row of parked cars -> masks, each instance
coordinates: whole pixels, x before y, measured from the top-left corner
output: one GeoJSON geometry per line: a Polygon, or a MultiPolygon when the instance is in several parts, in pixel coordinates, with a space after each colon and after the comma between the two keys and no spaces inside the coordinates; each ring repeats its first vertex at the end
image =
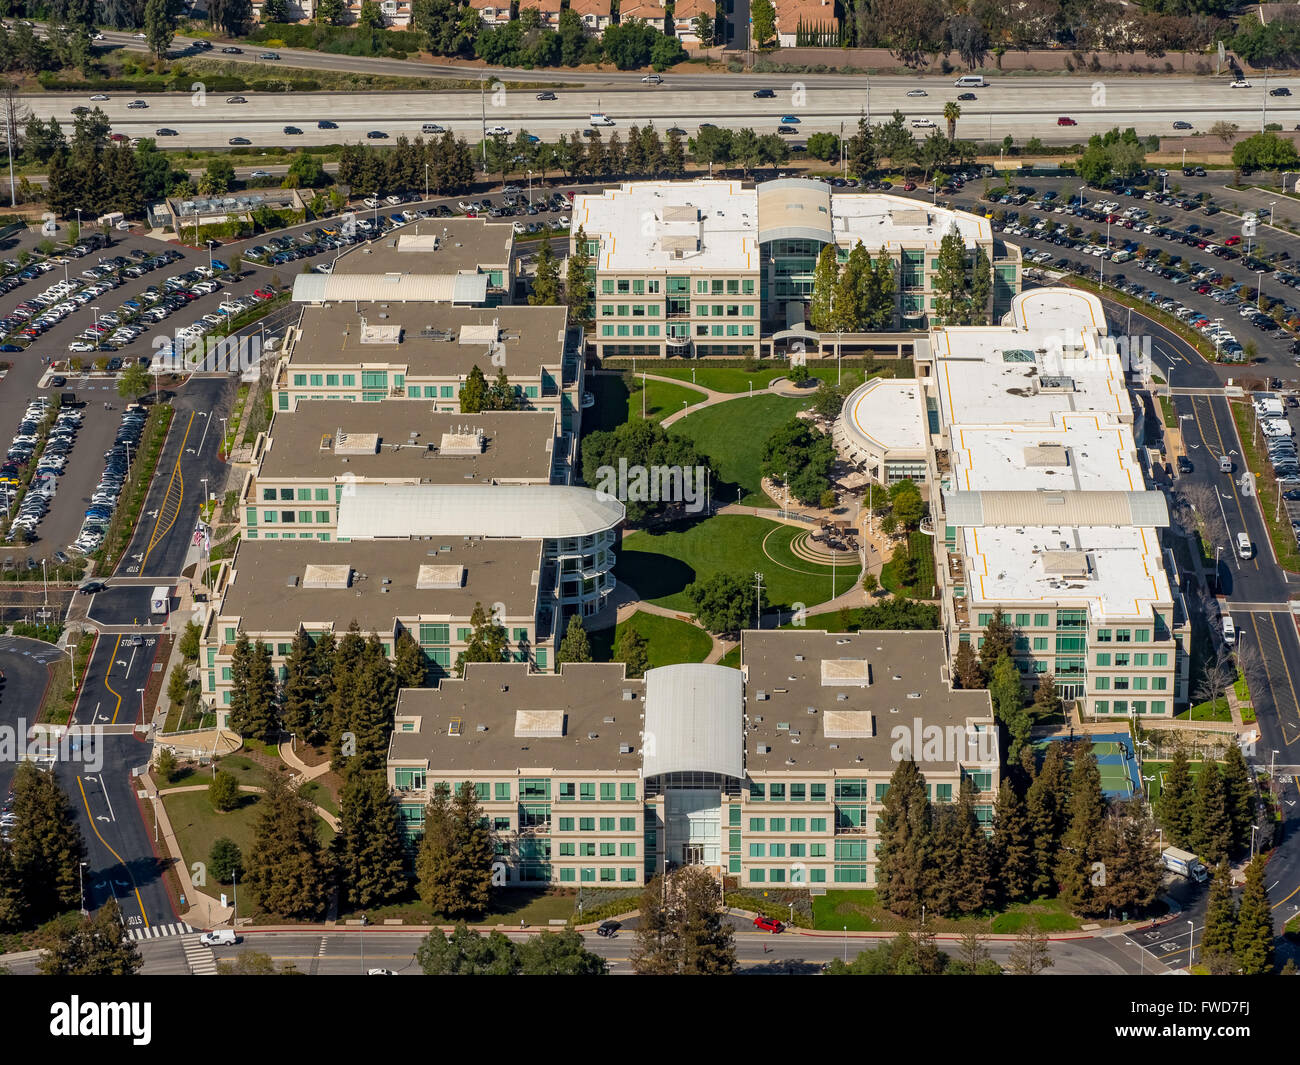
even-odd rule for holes
{"type": "Polygon", "coordinates": [[[1264,393],[1258,393],[1253,400],[1260,433],[1264,438],[1275,478],[1288,481],[1300,480],[1300,461],[1294,441],[1294,433],[1281,400],[1274,396],[1264,393]]]}
{"type": "MultiPolygon", "coordinates": [[[[340,226],[332,225],[328,229],[319,227],[301,234],[296,237],[284,236],[270,238],[266,243],[249,248],[244,258],[267,265],[282,265],[289,262],[322,254],[327,251],[340,249],[359,242],[363,237],[358,233],[343,233],[340,226]]],[[[359,230],[363,228],[359,219],[357,225],[359,230]]]]}
{"type": "MultiPolygon", "coordinates": [[[[78,335],[67,347],[73,352],[113,351],[139,338],[145,330],[132,321],[145,311],[148,301],[159,298],[158,289],[152,286],[146,290],[144,299],[128,299],[119,308],[101,313],[92,325],[78,335]]],[[[79,305],[83,305],[111,288],[123,285],[125,277],[138,278],[153,270],[160,269],[181,259],[182,254],[172,248],[155,255],[139,250],[129,253],[139,261],[133,262],[121,256],[103,260],[97,268],[102,278],[73,299],[79,305]]],[[[91,272],[87,271],[84,276],[89,277],[91,272]]]]}
{"type": "MultiPolygon", "coordinates": [[[[47,513],[82,421],[82,412],[71,407],[59,411],[50,427],[44,446],[29,483],[28,490],[10,524],[9,539],[21,533],[26,540],[36,539],[36,529],[47,513]]],[[[3,485],[3,496],[7,511],[12,508],[23,467],[31,465],[39,441],[40,426],[49,415],[49,401],[42,396],[28,405],[0,471],[0,481],[3,485]]]]}
{"type": "Polygon", "coordinates": [[[147,416],[146,407],[134,403],[124,411],[113,445],[105,454],[105,468],[93,494],[78,535],[68,549],[75,553],[85,554],[95,550],[102,544],[129,473],[130,465],[138,449],[147,416]]]}

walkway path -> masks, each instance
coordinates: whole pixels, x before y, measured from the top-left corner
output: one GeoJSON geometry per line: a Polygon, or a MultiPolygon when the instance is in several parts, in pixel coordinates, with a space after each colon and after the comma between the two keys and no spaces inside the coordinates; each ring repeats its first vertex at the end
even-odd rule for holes
{"type": "Polygon", "coordinates": [[[596,374],[619,375],[626,373],[643,378],[647,381],[656,381],[696,390],[703,393],[706,398],[702,401],[668,415],[660,420],[660,425],[666,428],[680,419],[688,417],[690,413],[711,406],[730,401],[749,398],[764,391],[735,393],[715,390],[698,384],[673,377],[659,375],[645,371],[617,370],[597,370],[596,374]]]}

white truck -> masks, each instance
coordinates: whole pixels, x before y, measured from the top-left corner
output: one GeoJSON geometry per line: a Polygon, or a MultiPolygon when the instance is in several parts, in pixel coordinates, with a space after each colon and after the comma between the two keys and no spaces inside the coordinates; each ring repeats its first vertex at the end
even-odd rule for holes
{"type": "Polygon", "coordinates": [[[605,126],[614,126],[616,122],[605,113],[590,113],[590,125],[594,127],[605,126]]]}
{"type": "Polygon", "coordinates": [[[170,603],[170,588],[166,586],[158,586],[153,589],[151,596],[151,613],[154,615],[164,615],[169,613],[170,603]]]}
{"type": "Polygon", "coordinates": [[[1185,878],[1190,879],[1198,883],[1204,883],[1208,877],[1207,870],[1201,861],[1193,854],[1175,847],[1168,847],[1161,852],[1161,859],[1165,869],[1185,878]]]}

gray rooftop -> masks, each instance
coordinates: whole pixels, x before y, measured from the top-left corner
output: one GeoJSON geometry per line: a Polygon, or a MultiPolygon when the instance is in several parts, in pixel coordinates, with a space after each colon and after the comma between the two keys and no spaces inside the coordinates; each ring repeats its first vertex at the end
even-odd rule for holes
{"type": "Polygon", "coordinates": [[[568,664],[557,674],[528,673],[526,664],[470,664],[464,679],[444,678],[437,688],[405,689],[400,692],[395,716],[421,718],[418,732],[393,732],[388,760],[426,765],[434,782],[440,773],[455,771],[495,771],[513,774],[518,769],[552,769],[564,771],[618,771],[634,774],[640,770],[645,681],[625,678],[622,664],[568,664]],[[537,735],[556,729],[518,727],[522,724],[557,723],[563,735],[537,735]]]}
{"type": "Polygon", "coordinates": [[[515,240],[511,222],[495,222],[479,218],[440,218],[422,220],[404,225],[379,238],[356,245],[337,258],[331,277],[393,273],[404,274],[450,274],[505,268],[510,261],[515,240]]]}
{"type": "Polygon", "coordinates": [[[268,434],[269,444],[257,475],[262,479],[344,477],[398,479],[460,484],[476,481],[549,483],[556,416],[549,412],[493,412],[474,415],[432,412],[427,404],[399,399],[373,403],[318,401],[299,404],[297,411],[276,413],[268,434]]]}
{"type": "Polygon", "coordinates": [[[502,365],[512,379],[540,377],[541,367],[551,367],[557,382],[561,379],[567,316],[566,307],[457,307],[442,303],[348,302],[305,306],[300,324],[301,334],[292,345],[290,370],[317,365],[348,367],[406,365],[408,377],[465,377],[476,364],[490,381],[502,365]]]}
{"type": "Polygon", "coordinates": [[[956,527],[1023,526],[1075,527],[1100,526],[1162,528],[1170,524],[1168,508],[1164,493],[1156,491],[1064,491],[961,491],[944,494],[946,524],[956,527]]]}
{"type": "MultiPolygon", "coordinates": [[[[747,673],[745,754],[749,773],[821,770],[891,772],[896,765],[897,728],[912,736],[916,719],[924,726],[965,726],[968,718],[984,720],[993,729],[990,698],[987,691],[952,690],[939,673],[947,661],[941,632],[872,631],[850,634],[785,631],[747,631],[742,634],[741,663],[747,673]]],[[[956,763],[929,763],[929,768],[951,772],[956,763]]]]}
{"type": "Polygon", "coordinates": [[[233,561],[234,573],[218,612],[222,616],[241,617],[241,629],[249,633],[295,631],[300,624],[312,627],[332,623],[341,632],[355,618],[364,632],[392,633],[394,619],[422,617],[428,620],[469,617],[476,603],[504,603],[507,618],[529,618],[535,615],[538,573],[541,565],[540,543],[500,541],[491,543],[448,539],[444,542],[329,543],[317,541],[242,541],[233,561]],[[341,585],[345,586],[303,587],[307,584],[341,585]]]}

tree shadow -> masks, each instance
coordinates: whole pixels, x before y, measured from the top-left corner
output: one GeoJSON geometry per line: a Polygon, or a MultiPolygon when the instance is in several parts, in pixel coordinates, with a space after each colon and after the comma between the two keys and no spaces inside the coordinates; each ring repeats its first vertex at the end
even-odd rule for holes
{"type": "Polygon", "coordinates": [[[615,570],[617,578],[636,590],[643,600],[657,599],[678,593],[697,578],[693,567],[678,559],[652,552],[624,549],[619,552],[615,570]]]}

